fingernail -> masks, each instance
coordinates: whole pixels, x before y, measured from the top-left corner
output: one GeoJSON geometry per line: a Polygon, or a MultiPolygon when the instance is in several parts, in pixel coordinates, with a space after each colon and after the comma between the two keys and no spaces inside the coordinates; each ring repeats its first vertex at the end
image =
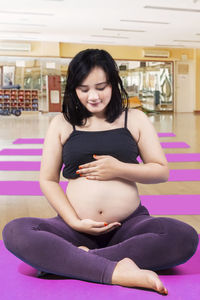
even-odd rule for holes
{"type": "Polygon", "coordinates": [[[79,174],[79,171],[76,171],[77,174],[79,174]]]}
{"type": "Polygon", "coordinates": [[[105,223],[104,222],[104,226],[107,226],[109,224],[105,223]]]}
{"type": "Polygon", "coordinates": [[[77,167],[80,169],[82,169],[82,167],[80,166],[77,167]]]}
{"type": "Polygon", "coordinates": [[[81,174],[79,174],[79,176],[84,176],[81,174]]]}
{"type": "Polygon", "coordinates": [[[93,157],[96,157],[96,154],[94,154],[93,157]]]}

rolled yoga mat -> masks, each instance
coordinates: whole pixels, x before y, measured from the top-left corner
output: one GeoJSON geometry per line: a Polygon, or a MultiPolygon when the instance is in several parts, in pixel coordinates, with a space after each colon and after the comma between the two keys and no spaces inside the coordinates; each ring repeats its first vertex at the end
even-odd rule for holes
{"type": "MultiPolygon", "coordinates": [[[[0,241],[0,266],[1,298],[3,300],[20,300],[24,299],[33,300],[53,300],[57,299],[62,300],[103,300],[111,300],[109,299],[120,300],[124,299],[131,300],[152,300],[161,299],[163,296],[154,291],[140,288],[130,288],[117,285],[110,285],[84,281],[78,279],[66,278],[53,275],[45,278],[37,278],[37,270],[19,259],[6,249],[2,241],[0,241]]],[[[173,300],[195,300],[199,299],[200,289],[200,247],[199,245],[196,252],[190,260],[183,264],[167,270],[157,271],[161,280],[168,290],[168,294],[166,299],[173,300]]]]}
{"type": "MultiPolygon", "coordinates": [[[[43,144],[44,142],[44,138],[18,138],[20,139],[16,139],[13,143],[14,144],[43,144]]],[[[160,137],[175,137],[176,135],[174,133],[168,132],[159,132],[158,135],[160,137]]]]}

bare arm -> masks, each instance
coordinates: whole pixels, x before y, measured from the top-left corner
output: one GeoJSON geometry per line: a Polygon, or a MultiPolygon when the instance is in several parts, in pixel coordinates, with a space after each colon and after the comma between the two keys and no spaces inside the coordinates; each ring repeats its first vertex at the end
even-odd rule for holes
{"type": "Polygon", "coordinates": [[[66,223],[72,227],[75,227],[77,222],[80,220],[75,211],[68,200],[66,195],[62,189],[59,184],[60,176],[60,172],[62,165],[62,147],[60,133],[59,129],[62,125],[61,116],[57,115],[59,116],[54,117],[50,124],[45,138],[41,163],[40,176],[40,187],[45,196],[51,205],[56,211],[63,219],[66,223]]]}
{"type": "Polygon", "coordinates": [[[169,173],[168,164],[165,156],[161,146],[156,132],[152,124],[147,116],[143,112],[139,111],[133,111],[129,113],[129,119],[131,118],[135,120],[131,123],[130,121],[130,131],[132,130],[133,126],[137,125],[139,129],[139,136],[138,145],[140,153],[140,157],[142,158],[144,164],[139,164],[139,165],[120,162],[118,165],[118,169],[117,171],[118,177],[130,180],[135,182],[147,184],[157,183],[164,182],[168,180],[169,173]]]}

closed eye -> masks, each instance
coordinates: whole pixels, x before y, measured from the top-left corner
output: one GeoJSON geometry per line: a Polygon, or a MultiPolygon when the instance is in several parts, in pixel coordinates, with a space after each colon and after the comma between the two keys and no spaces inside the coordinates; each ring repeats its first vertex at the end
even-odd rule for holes
{"type": "MultiPolygon", "coordinates": [[[[96,88],[96,90],[101,91],[103,91],[106,87],[107,85],[101,88],[100,87],[96,88]]],[[[84,89],[78,88],[82,91],[81,92],[86,93],[90,90],[86,89],[88,90],[82,90],[84,89]]]]}
{"type": "Polygon", "coordinates": [[[105,89],[107,87],[105,86],[102,88],[97,88],[97,90],[101,91],[105,89]]]}

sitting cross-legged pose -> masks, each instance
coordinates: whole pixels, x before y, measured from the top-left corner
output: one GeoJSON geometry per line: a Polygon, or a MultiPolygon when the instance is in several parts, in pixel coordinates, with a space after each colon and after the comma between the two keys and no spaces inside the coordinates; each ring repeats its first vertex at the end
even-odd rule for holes
{"type": "Polygon", "coordinates": [[[148,117],[142,111],[135,109],[128,109],[128,97],[122,83],[116,63],[109,53],[103,50],[95,49],[88,49],[78,53],[69,64],[62,113],[58,113],[51,121],[44,142],[40,173],[40,186],[45,196],[58,215],[53,218],[33,218],[29,217],[14,219],[5,226],[3,232],[3,240],[8,250],[25,262],[40,271],[92,282],[150,289],[165,295],[168,291],[155,271],[172,267],[185,262],[192,257],[198,246],[198,234],[191,226],[183,222],[170,218],[150,216],[148,210],[141,204],[136,183],[149,184],[164,182],[168,180],[169,172],[167,162],[159,141],[157,134],[148,117]],[[68,179],[68,185],[65,193],[59,184],[61,170],[64,163],[63,176],[68,179]],[[137,160],[139,154],[143,162],[139,165],[137,160]]]}

